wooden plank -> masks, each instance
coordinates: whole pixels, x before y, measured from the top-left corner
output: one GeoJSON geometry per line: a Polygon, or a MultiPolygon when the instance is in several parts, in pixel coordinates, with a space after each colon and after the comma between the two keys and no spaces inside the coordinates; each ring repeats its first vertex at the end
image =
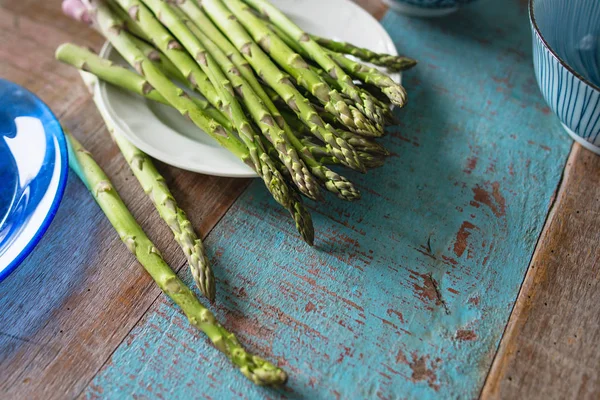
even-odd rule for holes
{"type": "MultiPolygon", "coordinates": [[[[73,398],[84,388],[160,293],[125,248],[83,186],[75,177],[71,176],[60,209],[48,232],[34,251],[20,267],[0,285],[0,397],[13,399],[54,398],[73,398]]],[[[88,28],[62,17],[59,0],[44,1],[5,0],[0,6],[0,76],[22,84],[42,98],[95,156],[111,177],[127,204],[173,267],[180,268],[184,265],[184,258],[124,162],[117,149],[109,140],[99,116],[76,70],[54,61],[54,50],[62,42],[71,41],[99,49],[103,39],[88,28]]],[[[247,185],[248,181],[210,177],[185,172],[160,164],[159,168],[166,178],[169,185],[199,231],[206,235],[247,185]]]]}
{"type": "Polygon", "coordinates": [[[470,398],[478,396],[497,348],[560,179],[571,143],[539,94],[531,67],[530,38],[526,8],[516,1],[478,3],[451,18],[430,20],[412,19],[388,13],[383,22],[401,52],[418,58],[420,66],[403,78],[409,92],[409,106],[399,114],[402,122],[383,141],[395,154],[388,165],[371,175],[347,174],[363,190],[363,200],[350,204],[333,199],[312,207],[318,234],[316,250],[301,245],[282,212],[257,183],[244,193],[210,235],[207,242],[214,261],[221,290],[217,296],[217,315],[252,349],[279,363],[291,373],[288,388],[275,391],[253,387],[184,320],[178,310],[161,296],[83,394],[87,397],[214,398],[470,398]]]}
{"type": "Polygon", "coordinates": [[[352,0],[358,4],[377,19],[380,20],[383,18],[388,9],[388,7],[380,0],[352,0]]]}
{"type": "Polygon", "coordinates": [[[565,171],[562,187],[537,248],[482,395],[486,399],[502,399],[515,398],[538,399],[558,398],[563,399],[600,399],[600,306],[600,252],[597,247],[600,236],[600,157],[575,144],[565,171]]]}

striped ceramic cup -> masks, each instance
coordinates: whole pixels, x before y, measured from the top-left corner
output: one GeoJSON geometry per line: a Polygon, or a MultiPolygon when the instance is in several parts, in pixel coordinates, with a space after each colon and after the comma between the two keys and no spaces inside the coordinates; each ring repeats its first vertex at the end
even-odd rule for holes
{"type": "Polygon", "coordinates": [[[572,138],[590,150],[600,154],[600,0],[530,0],[529,11],[533,35],[533,58],[536,77],[542,93],[550,108],[557,114],[566,130],[572,138]]]}
{"type": "Polygon", "coordinates": [[[396,11],[413,16],[430,17],[446,15],[458,10],[463,5],[476,1],[477,0],[383,0],[386,4],[396,11]]]}

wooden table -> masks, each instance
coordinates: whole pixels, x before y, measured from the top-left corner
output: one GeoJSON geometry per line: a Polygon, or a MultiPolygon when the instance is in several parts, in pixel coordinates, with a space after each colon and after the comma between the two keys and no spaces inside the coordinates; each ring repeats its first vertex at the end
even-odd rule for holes
{"type": "MultiPolygon", "coordinates": [[[[230,370],[226,361],[189,327],[175,308],[164,298],[122,244],[81,184],[71,176],[62,205],[46,236],[21,267],[0,285],[0,398],[189,398],[370,398],[600,398],[600,271],[600,158],[574,144],[569,153],[569,142],[543,104],[527,65],[529,52],[524,2],[510,1],[492,20],[509,24],[486,37],[485,11],[477,6],[456,16],[464,22],[411,20],[388,13],[384,21],[400,49],[421,60],[417,73],[406,74],[405,83],[413,100],[387,142],[397,152],[390,174],[356,179],[365,194],[362,205],[349,206],[333,201],[314,208],[319,239],[315,251],[298,243],[292,227],[255,182],[197,175],[158,164],[174,193],[211,250],[219,287],[215,313],[252,349],[276,361],[291,373],[289,388],[278,391],[256,389],[230,370]],[[461,70],[441,72],[463,48],[486,56],[465,63],[475,80],[479,67],[499,65],[498,75],[472,82],[483,92],[491,87],[483,112],[469,106],[477,91],[459,84],[461,70]],[[531,116],[543,123],[505,131],[504,121],[531,116]],[[441,129],[436,123],[448,98],[455,109],[441,129]],[[456,41],[456,52],[435,44],[435,39],[456,41]],[[421,173],[440,160],[444,162],[433,176],[421,173]],[[461,115],[476,125],[457,122],[461,115]],[[467,128],[480,135],[463,135],[467,128]],[[508,17],[520,19],[512,26],[508,17]]],[[[103,124],[75,70],[54,61],[53,51],[62,42],[71,41],[99,49],[103,40],[96,33],[63,17],[59,1],[5,0],[0,5],[0,77],[17,82],[40,96],[98,159],[133,212],[169,261],[189,281],[183,257],[107,136],[103,124]]],[[[363,0],[358,2],[379,19],[387,12],[379,0],[363,0]]]]}

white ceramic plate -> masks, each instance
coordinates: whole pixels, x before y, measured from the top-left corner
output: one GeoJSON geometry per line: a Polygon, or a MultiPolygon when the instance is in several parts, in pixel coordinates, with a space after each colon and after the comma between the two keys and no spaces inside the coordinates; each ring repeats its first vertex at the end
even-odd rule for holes
{"type": "MultiPolygon", "coordinates": [[[[232,177],[255,177],[255,172],[226,150],[221,147],[210,137],[170,107],[149,101],[102,82],[100,86],[100,106],[111,121],[133,144],[151,156],[165,163],[187,170],[210,175],[232,177]]],[[[396,49],[390,37],[377,20],[361,8],[349,0],[271,0],[306,31],[321,36],[345,41],[377,51],[397,55],[396,49]]],[[[101,51],[101,56],[122,63],[121,56],[107,43],[101,51]]],[[[400,76],[395,74],[394,79],[399,80],[400,76]]]]}

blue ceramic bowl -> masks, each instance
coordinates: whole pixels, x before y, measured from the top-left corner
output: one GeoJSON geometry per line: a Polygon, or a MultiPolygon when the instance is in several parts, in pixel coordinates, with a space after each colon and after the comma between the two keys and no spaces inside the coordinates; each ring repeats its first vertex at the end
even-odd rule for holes
{"type": "Polygon", "coordinates": [[[56,213],[65,188],[68,165],[66,143],[60,124],[45,104],[30,92],[11,82],[0,79],[0,282],[34,249],[56,213]]]}
{"type": "Polygon", "coordinates": [[[446,15],[458,10],[463,5],[473,2],[477,0],[383,0],[388,6],[397,11],[411,16],[430,17],[446,15]]]}
{"type": "Polygon", "coordinates": [[[600,0],[530,0],[529,10],[533,36],[533,58],[536,77],[542,93],[549,106],[558,116],[570,136],[585,147],[600,155],[600,0]]]}

